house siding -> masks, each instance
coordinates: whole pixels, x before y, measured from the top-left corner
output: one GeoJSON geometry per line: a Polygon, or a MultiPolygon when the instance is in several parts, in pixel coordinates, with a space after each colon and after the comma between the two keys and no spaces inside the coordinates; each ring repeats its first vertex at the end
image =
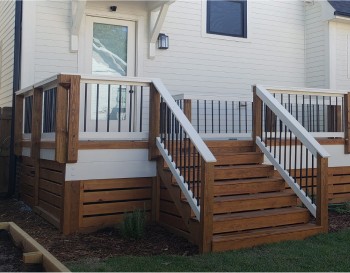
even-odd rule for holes
{"type": "Polygon", "coordinates": [[[14,43],[15,21],[15,1],[0,1],[0,62],[0,107],[11,106],[12,104],[13,78],[14,56],[14,43]]]}
{"type": "Polygon", "coordinates": [[[49,77],[60,72],[71,72],[75,73],[78,71],[77,54],[78,53],[70,52],[70,44],[71,12],[71,1],[36,1],[36,30],[35,37],[34,80],[36,82],[49,77]]]}
{"type": "Polygon", "coordinates": [[[349,90],[350,88],[350,30],[350,24],[338,23],[336,25],[336,41],[335,39],[336,47],[335,45],[336,51],[336,66],[335,64],[336,70],[336,88],[338,89],[349,90]]]}
{"type": "Polygon", "coordinates": [[[257,83],[268,85],[289,86],[305,86],[304,35],[304,9],[303,2],[289,1],[248,1],[248,39],[226,39],[222,36],[215,36],[207,37],[207,34],[202,32],[204,22],[202,5],[206,5],[206,1],[178,1],[170,6],[164,25],[161,31],[170,36],[170,46],[168,50],[157,50],[156,56],[154,60],[149,59],[145,60],[144,67],[145,76],[161,78],[172,93],[201,94],[205,95],[236,94],[236,98],[249,100],[252,96],[251,85],[257,83]]]}
{"type": "Polygon", "coordinates": [[[326,46],[329,41],[326,41],[327,37],[326,27],[328,26],[328,22],[322,20],[322,7],[321,3],[315,1],[311,4],[305,4],[305,48],[306,60],[305,58],[306,66],[306,87],[319,88],[328,88],[327,67],[328,62],[327,61],[326,46]]]}

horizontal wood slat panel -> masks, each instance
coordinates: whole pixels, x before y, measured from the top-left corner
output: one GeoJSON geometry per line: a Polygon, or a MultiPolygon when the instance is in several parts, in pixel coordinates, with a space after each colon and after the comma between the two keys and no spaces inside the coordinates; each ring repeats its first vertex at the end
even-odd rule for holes
{"type": "Polygon", "coordinates": [[[174,203],[162,200],[160,202],[160,211],[164,212],[165,213],[174,215],[178,217],[181,217],[174,203]]]}
{"type": "Polygon", "coordinates": [[[148,141],[80,141],[78,146],[80,150],[97,149],[147,149],[148,147],[148,141]]]}
{"type": "Polygon", "coordinates": [[[40,163],[40,167],[46,169],[53,170],[59,172],[64,172],[65,170],[65,164],[61,164],[54,161],[45,160],[41,160],[40,163]]]}
{"type": "Polygon", "coordinates": [[[160,222],[164,223],[168,225],[179,229],[183,231],[187,231],[187,229],[181,218],[173,215],[161,212],[160,211],[159,218],[160,222]]]}
{"type": "Polygon", "coordinates": [[[62,206],[62,197],[56,195],[51,193],[44,190],[39,189],[39,200],[42,200],[46,202],[51,205],[56,206],[54,207],[61,208],[62,206]]]}
{"type": "Polygon", "coordinates": [[[104,214],[117,213],[130,212],[139,209],[144,210],[142,209],[149,210],[151,207],[151,201],[149,200],[144,200],[142,201],[134,201],[118,202],[108,203],[90,204],[84,205],[83,210],[83,215],[93,215],[104,214]]]}
{"type": "Polygon", "coordinates": [[[64,182],[64,174],[61,172],[54,171],[42,168],[40,170],[40,178],[50,181],[55,182],[61,184],[65,183],[64,182]]]}
{"type": "Polygon", "coordinates": [[[38,207],[40,207],[44,210],[51,214],[55,217],[59,219],[60,219],[61,213],[61,209],[58,208],[42,200],[39,200],[38,205],[38,207]]]}
{"type": "Polygon", "coordinates": [[[62,197],[63,191],[63,186],[59,184],[48,181],[44,179],[40,179],[39,184],[39,189],[42,189],[49,192],[53,193],[57,195],[61,195],[62,197]]]}
{"type": "Polygon", "coordinates": [[[136,188],[151,187],[152,183],[152,178],[138,178],[136,179],[133,178],[129,179],[117,179],[113,180],[109,179],[105,180],[95,180],[83,181],[84,183],[84,189],[85,191],[90,190],[90,191],[95,190],[108,190],[115,189],[132,188],[136,188]]]}
{"type": "Polygon", "coordinates": [[[83,201],[84,203],[93,202],[102,202],[118,200],[119,201],[129,200],[146,199],[150,199],[152,191],[151,188],[147,188],[149,189],[138,189],[124,190],[120,189],[116,190],[99,192],[85,192],[83,196],[83,201]]]}

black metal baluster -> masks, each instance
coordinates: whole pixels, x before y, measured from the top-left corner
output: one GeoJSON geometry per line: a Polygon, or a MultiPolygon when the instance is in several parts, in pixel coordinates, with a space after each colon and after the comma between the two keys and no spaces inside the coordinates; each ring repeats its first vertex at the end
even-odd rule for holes
{"type": "MultiPolygon", "coordinates": [[[[303,177],[302,173],[303,167],[303,145],[301,141],[300,144],[300,171],[299,169],[300,177],[300,182],[302,182],[303,177]]],[[[300,188],[302,191],[302,183],[300,183],[300,188]]]]}
{"type": "MultiPolygon", "coordinates": [[[[186,177],[187,173],[187,142],[186,137],[187,139],[187,134],[185,130],[184,132],[184,141],[183,139],[184,143],[184,164],[183,169],[184,167],[183,175],[184,181],[187,182],[188,182],[187,179],[187,175],[186,177]]],[[[188,188],[189,190],[189,187],[188,188]]]]}
{"type": "Polygon", "coordinates": [[[232,102],[232,133],[235,133],[235,117],[234,108],[234,104],[235,104],[233,100],[232,102]]]}
{"type": "Polygon", "coordinates": [[[305,114],[305,97],[306,96],[302,95],[302,125],[305,129],[306,128],[305,123],[305,118],[304,120],[305,114]]]}
{"type": "Polygon", "coordinates": [[[326,120],[325,105],[325,96],[323,96],[323,132],[326,132],[326,120]]]}
{"type": "Polygon", "coordinates": [[[197,100],[197,132],[200,133],[199,118],[199,100],[197,100]]]}
{"type": "Polygon", "coordinates": [[[118,94],[119,94],[118,109],[118,132],[121,132],[121,110],[122,94],[122,89],[121,91],[122,86],[120,84],[118,94]]]}
{"type": "Polygon", "coordinates": [[[312,118],[311,120],[312,116],[311,107],[312,109],[311,100],[311,95],[309,95],[309,124],[308,129],[309,127],[309,132],[311,132],[312,128],[312,118]]]}
{"type": "Polygon", "coordinates": [[[207,132],[207,102],[208,101],[204,100],[204,115],[205,129],[205,135],[207,132]]]}
{"type": "Polygon", "coordinates": [[[140,97],[140,132],[142,132],[143,120],[143,86],[141,86],[140,97]]]}
{"type": "Polygon", "coordinates": [[[96,97],[96,118],[95,131],[98,132],[98,118],[99,102],[99,84],[97,84],[96,97]]]}
{"type": "Polygon", "coordinates": [[[172,112],[171,119],[171,142],[172,140],[171,147],[171,155],[174,163],[174,142],[175,136],[174,138],[175,122],[175,117],[173,113],[172,112]]]}
{"type": "Polygon", "coordinates": [[[228,112],[227,105],[227,101],[225,101],[225,119],[226,133],[228,133],[228,112]]]}
{"type": "Polygon", "coordinates": [[[183,151],[182,153],[183,145],[182,147],[183,142],[182,133],[182,127],[179,123],[180,129],[179,127],[180,131],[180,165],[179,167],[182,171],[183,167],[183,163],[182,165],[183,157],[182,159],[183,155],[183,151]]]}
{"type": "Polygon", "coordinates": [[[200,204],[200,184],[201,172],[200,174],[201,168],[201,164],[200,155],[198,151],[197,153],[197,193],[196,197],[197,201],[197,206],[201,205],[200,204]]]}
{"type": "Polygon", "coordinates": [[[248,106],[248,102],[245,102],[245,132],[248,133],[248,117],[247,119],[248,115],[248,111],[247,113],[248,109],[247,110],[248,106]]]}
{"type": "Polygon", "coordinates": [[[219,99],[218,104],[218,120],[219,128],[218,132],[221,133],[221,103],[219,99]]]}
{"type": "Polygon", "coordinates": [[[211,105],[212,109],[211,107],[212,112],[211,110],[212,114],[211,112],[212,116],[212,121],[211,119],[212,125],[212,133],[214,133],[214,104],[213,100],[211,101],[211,105]]]}
{"type": "Polygon", "coordinates": [[[193,180],[192,184],[193,192],[193,198],[195,197],[195,193],[196,179],[196,148],[193,144],[193,153],[192,158],[193,162],[192,166],[193,166],[192,168],[193,172],[192,176],[193,180]]]}
{"type": "Polygon", "coordinates": [[[107,132],[109,132],[110,120],[110,96],[111,86],[109,83],[108,88],[108,95],[107,110],[107,132]]]}
{"type": "Polygon", "coordinates": [[[320,114],[319,107],[319,103],[318,98],[319,100],[319,96],[316,96],[316,120],[317,126],[316,124],[317,129],[316,127],[317,132],[320,132],[320,117],[319,112],[320,114]]]}
{"type": "MultiPolygon", "coordinates": [[[[305,146],[305,157],[306,155],[305,162],[306,167],[305,169],[306,173],[305,182],[305,195],[308,196],[308,179],[309,175],[308,164],[308,154],[309,152],[307,148],[305,146]]],[[[302,179],[300,184],[302,185],[302,179]]]]}
{"type": "Polygon", "coordinates": [[[239,101],[239,106],[238,104],[239,108],[239,114],[238,112],[239,117],[238,122],[239,122],[238,126],[239,124],[239,133],[241,133],[241,101],[239,101]]]}
{"type": "Polygon", "coordinates": [[[315,203],[315,191],[314,176],[314,155],[312,155],[312,195],[311,197],[312,203],[315,203]]]}
{"type": "Polygon", "coordinates": [[[84,94],[85,92],[84,103],[84,132],[86,132],[87,122],[87,83],[85,83],[85,90],[84,94]]]}
{"type": "Polygon", "coordinates": [[[338,121],[338,97],[334,98],[336,99],[336,105],[334,113],[335,117],[335,132],[339,132],[338,121]]]}
{"type": "Polygon", "coordinates": [[[294,182],[297,183],[297,141],[298,141],[296,136],[294,136],[295,143],[294,144],[294,158],[295,156],[294,161],[294,182]]]}

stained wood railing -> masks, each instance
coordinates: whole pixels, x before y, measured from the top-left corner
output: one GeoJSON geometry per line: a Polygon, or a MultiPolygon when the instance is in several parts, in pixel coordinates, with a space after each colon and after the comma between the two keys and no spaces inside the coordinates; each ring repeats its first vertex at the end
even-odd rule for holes
{"type": "Polygon", "coordinates": [[[328,175],[328,157],[330,156],[320,144],[311,135],[281,104],[268,90],[261,86],[254,86],[254,96],[253,103],[254,115],[253,138],[258,146],[295,193],[309,210],[316,218],[317,224],[323,227],[326,233],[328,226],[328,196],[327,191],[328,185],[327,181],[328,175]],[[268,126],[269,121],[275,126],[268,126]]]}

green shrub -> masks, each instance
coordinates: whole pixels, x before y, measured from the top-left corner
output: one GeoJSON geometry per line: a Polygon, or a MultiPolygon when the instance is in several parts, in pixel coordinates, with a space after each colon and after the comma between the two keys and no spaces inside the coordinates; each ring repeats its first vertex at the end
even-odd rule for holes
{"type": "Polygon", "coordinates": [[[124,219],[121,225],[120,230],[123,237],[131,239],[141,239],[143,236],[145,228],[145,211],[143,210],[137,209],[132,212],[124,214],[124,219]]]}

